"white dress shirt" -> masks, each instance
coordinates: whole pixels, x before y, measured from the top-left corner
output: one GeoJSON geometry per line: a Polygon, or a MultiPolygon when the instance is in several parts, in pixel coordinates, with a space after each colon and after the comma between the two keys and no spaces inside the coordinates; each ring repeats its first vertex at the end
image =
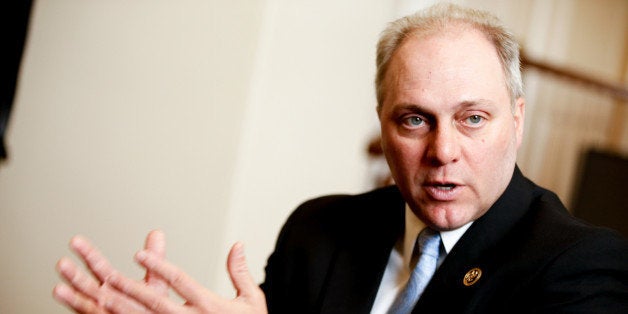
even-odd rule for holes
{"type": "MultiPolygon", "coordinates": [[[[416,240],[419,234],[426,226],[412,211],[407,204],[405,210],[405,228],[403,237],[398,240],[391,253],[371,311],[372,314],[385,314],[406,284],[414,267],[411,263],[412,255],[416,240]]],[[[442,244],[442,249],[438,264],[439,266],[446,256],[473,222],[470,222],[457,229],[449,231],[441,231],[440,233],[442,244]]]]}

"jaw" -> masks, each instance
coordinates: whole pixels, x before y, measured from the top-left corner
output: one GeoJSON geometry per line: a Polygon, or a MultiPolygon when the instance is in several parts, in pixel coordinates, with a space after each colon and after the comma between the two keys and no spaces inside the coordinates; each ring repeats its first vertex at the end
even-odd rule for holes
{"type": "MultiPolygon", "coordinates": [[[[425,224],[438,231],[447,231],[456,229],[476,219],[474,216],[471,216],[462,209],[451,208],[448,206],[433,206],[420,211],[417,215],[425,224]]],[[[416,211],[412,210],[416,213],[416,211]]]]}
{"type": "Polygon", "coordinates": [[[475,220],[484,214],[489,208],[483,210],[478,208],[479,204],[470,202],[466,198],[444,201],[437,201],[424,196],[414,196],[409,203],[410,207],[417,217],[427,225],[436,230],[443,231],[453,230],[463,226],[468,223],[475,220]]]}

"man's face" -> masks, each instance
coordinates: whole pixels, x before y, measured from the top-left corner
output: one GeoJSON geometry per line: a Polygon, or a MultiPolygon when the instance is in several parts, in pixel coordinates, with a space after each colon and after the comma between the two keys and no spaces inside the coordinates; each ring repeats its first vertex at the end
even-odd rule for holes
{"type": "Polygon", "coordinates": [[[449,230],[457,228],[482,216],[504,191],[512,176],[516,160],[516,153],[521,141],[524,118],[524,99],[518,99],[513,109],[504,79],[504,74],[496,50],[488,40],[478,31],[466,29],[458,31],[453,30],[421,37],[409,36],[393,55],[384,81],[385,94],[379,114],[382,136],[382,146],[394,179],[413,212],[426,224],[438,230],[449,230]]]}

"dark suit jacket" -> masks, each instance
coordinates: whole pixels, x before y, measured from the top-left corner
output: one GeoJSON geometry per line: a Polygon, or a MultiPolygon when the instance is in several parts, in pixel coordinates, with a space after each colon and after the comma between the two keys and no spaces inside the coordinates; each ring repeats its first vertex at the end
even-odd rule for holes
{"type": "MultiPolygon", "coordinates": [[[[516,169],[512,180],[504,193],[484,216],[475,221],[449,253],[424,292],[415,309],[419,313],[628,313],[628,243],[616,233],[584,223],[570,216],[556,195],[533,184],[516,169]],[[464,275],[473,268],[478,268],[483,272],[478,281],[469,287],[463,284],[464,275]]],[[[397,188],[393,186],[354,196],[328,196],[305,202],[289,217],[279,236],[275,250],[268,260],[265,282],[261,285],[266,295],[270,313],[368,313],[372,306],[392,248],[404,229],[404,202],[397,188]]]]}

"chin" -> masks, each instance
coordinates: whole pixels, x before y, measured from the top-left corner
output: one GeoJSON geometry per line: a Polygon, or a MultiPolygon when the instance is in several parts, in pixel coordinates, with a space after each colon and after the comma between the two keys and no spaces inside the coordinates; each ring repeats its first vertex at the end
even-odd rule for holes
{"type": "Polygon", "coordinates": [[[444,208],[440,206],[437,206],[423,213],[420,218],[427,225],[436,230],[441,231],[447,231],[457,229],[474,220],[473,217],[466,215],[468,211],[467,209],[459,208],[444,208]]]}

